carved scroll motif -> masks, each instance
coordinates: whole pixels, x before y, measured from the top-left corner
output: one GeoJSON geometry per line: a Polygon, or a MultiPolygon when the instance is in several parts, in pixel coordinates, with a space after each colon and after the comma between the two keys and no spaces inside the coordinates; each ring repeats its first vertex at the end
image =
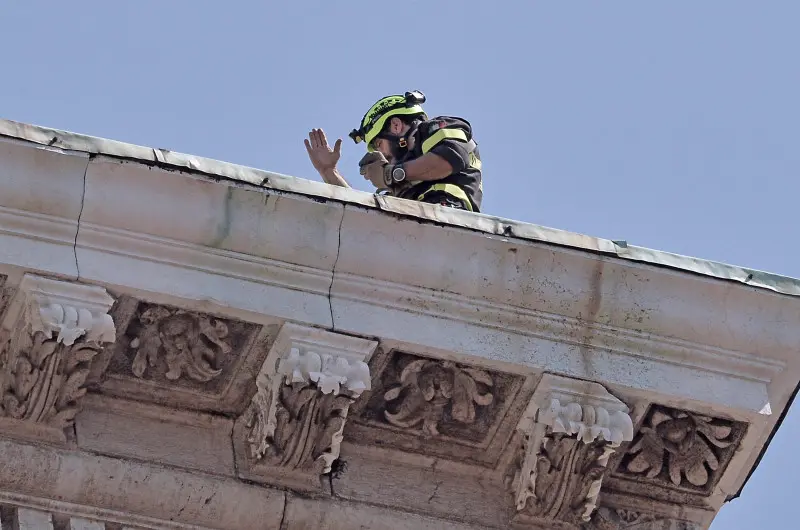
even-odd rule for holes
{"type": "Polygon", "coordinates": [[[342,434],[350,405],[366,390],[371,388],[369,369],[365,361],[374,349],[377,343],[289,325],[285,325],[265,363],[267,369],[262,371],[256,380],[257,392],[252,401],[247,416],[249,457],[258,462],[315,475],[327,473],[339,455],[342,434]],[[313,344],[302,339],[308,333],[314,337],[313,344]],[[353,351],[343,350],[342,345],[352,345],[353,351]],[[288,354],[279,353],[288,346],[288,354]],[[268,369],[274,365],[277,358],[277,369],[268,369]]]}
{"type": "Polygon", "coordinates": [[[60,432],[71,425],[79,409],[80,400],[87,391],[84,386],[92,360],[105,345],[115,341],[116,333],[113,319],[106,313],[114,301],[101,288],[68,283],[27,275],[22,282],[4,324],[4,339],[0,348],[0,417],[51,427],[60,432]]]}
{"type": "Polygon", "coordinates": [[[520,425],[523,441],[515,479],[516,507],[521,516],[543,523],[556,522],[577,525],[588,521],[596,507],[602,481],[606,473],[609,458],[623,441],[630,441],[633,436],[633,425],[626,405],[612,396],[599,384],[573,381],[565,378],[546,375],[535,392],[527,417],[520,425]]]}

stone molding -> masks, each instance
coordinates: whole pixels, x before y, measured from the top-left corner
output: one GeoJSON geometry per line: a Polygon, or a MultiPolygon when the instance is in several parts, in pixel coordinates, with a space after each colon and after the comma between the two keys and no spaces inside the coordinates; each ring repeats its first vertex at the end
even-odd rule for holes
{"type": "Polygon", "coordinates": [[[256,392],[248,409],[236,422],[235,433],[240,476],[247,479],[273,481],[279,484],[315,489],[319,487],[320,476],[330,472],[334,461],[338,458],[349,407],[365,390],[371,389],[370,371],[367,362],[378,345],[376,341],[344,336],[323,330],[286,323],[278,334],[256,379],[256,392]]]}
{"type": "Polygon", "coordinates": [[[601,384],[545,374],[536,389],[526,412],[518,427],[523,440],[520,457],[515,464],[513,486],[518,521],[530,521],[542,524],[557,523],[576,525],[589,521],[596,507],[603,479],[608,471],[608,459],[622,443],[633,439],[633,424],[627,404],[612,396],[601,384]]]}
{"type": "Polygon", "coordinates": [[[767,385],[787,367],[784,361],[746,354],[730,349],[709,346],[696,341],[681,340],[654,332],[648,333],[618,325],[601,324],[579,316],[571,316],[474,297],[339,271],[337,267],[331,292],[335,328],[356,332],[378,329],[377,335],[384,339],[403,341],[411,333],[429,346],[484,357],[493,345],[513,341],[528,345],[524,350],[538,368],[579,378],[588,377],[581,369],[569,363],[554,363],[551,356],[538,354],[555,348],[562,352],[556,359],[568,359],[584,348],[597,353],[605,362],[595,364],[591,377],[618,384],[668,394],[675,392],[713,402],[716,396],[725,395],[727,403],[748,408],[758,413],[768,401],[767,385]],[[648,367],[647,373],[669,373],[672,377],[624,379],[616,368],[632,363],[648,367]],[[433,317],[441,324],[431,329],[429,336],[423,327],[433,317]],[[475,336],[483,337],[482,341],[474,341],[475,336]]]}
{"type": "Polygon", "coordinates": [[[8,432],[25,437],[41,438],[54,442],[67,442],[65,430],[72,426],[83,396],[86,392],[85,384],[92,360],[102,349],[116,340],[115,324],[109,312],[115,300],[102,287],[73,283],[27,274],[22,278],[16,294],[10,303],[0,330],[0,395],[0,421],[8,432]]]}
{"type": "MultiPolygon", "coordinates": [[[[286,190],[241,186],[104,156],[81,160],[51,151],[46,156],[71,161],[86,193],[75,197],[81,221],[71,257],[86,280],[126,286],[130,290],[158,294],[174,304],[180,299],[197,299],[197,285],[215,285],[214,293],[203,294],[219,305],[236,309],[247,322],[268,315],[382,339],[406,340],[412,333],[423,346],[481,357],[652,392],[758,413],[769,402],[774,410],[782,408],[792,390],[781,387],[778,398],[766,388],[792,361],[784,355],[798,342],[798,332],[776,327],[777,315],[797,314],[785,299],[712,279],[529,240],[496,237],[453,226],[443,227],[397,217],[348,202],[328,186],[293,179],[286,190]],[[443,263],[427,256],[447,256],[449,261],[472,264],[449,271],[445,288],[438,284],[443,263]],[[596,361],[588,373],[585,365],[566,361],[585,349],[596,361]],[[423,329],[433,316],[441,321],[440,333],[423,329]],[[618,367],[633,363],[641,367],[629,378],[618,367]],[[507,343],[526,355],[507,358],[507,343]],[[190,212],[218,212],[199,220],[190,212]],[[129,272],[133,266],[144,272],[132,279],[129,272]],[[303,187],[314,195],[313,199],[296,192],[303,187]],[[187,215],[172,215],[177,204],[187,215]],[[726,311],[723,319],[718,310],[724,299],[726,311]],[[223,221],[221,212],[237,212],[223,221]],[[485,270],[498,271],[486,278],[485,270]]],[[[33,242],[48,236],[34,228],[17,230],[11,218],[3,222],[15,240],[33,242]]],[[[38,189],[48,189],[63,176],[55,168],[35,174],[38,189]]],[[[47,148],[18,142],[14,147],[22,161],[38,156],[47,148]]],[[[545,231],[550,239],[557,234],[565,245],[598,241],[575,234],[545,231]]],[[[375,205],[374,197],[353,192],[345,195],[364,205],[375,205]]],[[[216,162],[216,169],[235,170],[236,166],[216,162]]],[[[50,207],[47,211],[18,213],[52,215],[50,207]]],[[[473,222],[497,222],[469,216],[473,222]]]]}
{"type": "Polygon", "coordinates": [[[605,507],[601,506],[595,513],[591,521],[582,526],[582,530],[701,530],[704,526],[695,522],[682,520],[635,510],[605,507]]]}
{"type": "Polygon", "coordinates": [[[0,136],[0,160],[3,166],[0,175],[0,263],[74,279],[79,276],[74,249],[84,191],[84,177],[90,157],[88,153],[68,152],[52,148],[39,147],[32,151],[30,144],[0,136]]]}
{"type": "MultiPolygon", "coordinates": [[[[0,507],[0,521],[4,527],[15,528],[23,530],[111,530],[112,526],[107,526],[103,520],[92,520],[80,517],[73,517],[25,507],[9,507],[0,507]]],[[[118,527],[120,530],[134,530],[132,526],[118,527]]]]}
{"type": "Polygon", "coordinates": [[[57,513],[92,520],[110,521],[137,529],[180,530],[219,529],[279,528],[286,494],[278,490],[247,484],[242,481],[158,464],[93,454],[89,452],[52,448],[0,439],[0,459],[4,464],[0,469],[0,503],[31,508],[44,512],[57,513]]]}

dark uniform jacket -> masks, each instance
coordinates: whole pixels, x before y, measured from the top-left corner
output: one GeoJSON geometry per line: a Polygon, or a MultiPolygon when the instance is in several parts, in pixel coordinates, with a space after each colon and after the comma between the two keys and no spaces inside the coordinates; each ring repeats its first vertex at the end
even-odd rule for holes
{"type": "Polygon", "coordinates": [[[476,144],[472,139],[471,125],[464,119],[456,117],[441,116],[419,123],[411,133],[414,138],[413,147],[400,162],[405,162],[416,159],[429,152],[435,153],[449,162],[453,168],[453,173],[446,178],[434,181],[410,181],[395,192],[398,197],[415,200],[421,200],[431,193],[444,193],[463,202],[468,210],[479,212],[482,199],[482,179],[480,155],[476,144]]]}

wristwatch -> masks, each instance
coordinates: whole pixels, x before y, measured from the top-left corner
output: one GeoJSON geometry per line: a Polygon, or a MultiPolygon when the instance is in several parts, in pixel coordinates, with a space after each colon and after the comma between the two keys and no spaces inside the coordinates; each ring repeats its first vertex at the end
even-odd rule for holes
{"type": "Polygon", "coordinates": [[[399,183],[405,180],[406,174],[402,163],[394,166],[388,166],[384,174],[384,180],[387,186],[391,186],[395,184],[399,183]]]}

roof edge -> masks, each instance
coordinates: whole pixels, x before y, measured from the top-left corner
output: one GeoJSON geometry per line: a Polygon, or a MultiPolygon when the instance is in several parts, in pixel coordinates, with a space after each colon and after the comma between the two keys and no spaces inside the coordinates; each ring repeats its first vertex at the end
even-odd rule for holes
{"type": "Polygon", "coordinates": [[[290,192],[352,204],[481,232],[492,235],[569,247],[591,252],[612,255],[624,260],[640,262],[738,283],[784,295],[800,296],[800,279],[672,253],[630,245],[625,241],[615,241],[489,215],[442,208],[426,204],[334,186],[323,183],[208,158],[148,147],[0,118],[0,137],[10,138],[46,147],[129,160],[165,168],[178,169],[280,191],[290,192]]]}

